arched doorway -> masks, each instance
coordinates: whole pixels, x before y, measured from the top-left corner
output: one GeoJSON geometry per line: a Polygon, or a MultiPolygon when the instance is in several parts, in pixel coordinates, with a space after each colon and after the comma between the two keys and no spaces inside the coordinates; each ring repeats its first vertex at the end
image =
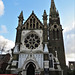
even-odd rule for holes
{"type": "Polygon", "coordinates": [[[27,74],[25,75],[35,75],[35,68],[33,63],[29,63],[27,69],[27,74]]]}

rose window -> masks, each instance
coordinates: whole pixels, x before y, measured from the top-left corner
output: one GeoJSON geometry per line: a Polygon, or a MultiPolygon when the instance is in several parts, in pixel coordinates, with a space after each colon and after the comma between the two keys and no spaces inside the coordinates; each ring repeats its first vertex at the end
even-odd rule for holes
{"type": "Polygon", "coordinates": [[[40,40],[39,36],[35,35],[37,34],[31,33],[33,34],[30,34],[26,37],[24,42],[25,42],[26,47],[29,49],[33,49],[37,48],[40,44],[40,40]]]}

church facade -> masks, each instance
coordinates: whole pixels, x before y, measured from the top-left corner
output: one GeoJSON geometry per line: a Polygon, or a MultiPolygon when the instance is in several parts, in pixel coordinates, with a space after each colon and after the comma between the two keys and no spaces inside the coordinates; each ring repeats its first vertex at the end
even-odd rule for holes
{"type": "Polygon", "coordinates": [[[21,12],[18,18],[19,19],[18,22],[18,27],[16,28],[17,30],[16,37],[15,46],[12,51],[12,59],[10,60],[10,64],[8,65],[7,70],[10,70],[12,74],[19,74],[19,73],[23,75],[67,75],[66,72],[66,67],[65,54],[63,38],[63,32],[62,25],[60,23],[60,19],[58,11],[57,12],[56,7],[54,1],[55,0],[51,0],[51,4],[49,16],[49,23],[47,23],[47,18],[48,20],[46,11],[45,9],[42,18],[43,16],[43,23],[38,19],[33,10],[32,12],[28,19],[24,22],[22,21],[24,20],[23,16],[23,12],[21,12]]]}

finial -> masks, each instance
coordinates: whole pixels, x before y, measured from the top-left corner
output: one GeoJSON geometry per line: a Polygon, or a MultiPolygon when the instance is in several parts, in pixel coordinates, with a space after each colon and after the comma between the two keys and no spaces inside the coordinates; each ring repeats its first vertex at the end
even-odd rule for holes
{"type": "Polygon", "coordinates": [[[44,10],[44,13],[46,13],[46,10],[44,10]]]}
{"type": "Polygon", "coordinates": [[[34,13],[33,9],[32,12],[33,13],[34,13]]]}
{"type": "Polygon", "coordinates": [[[51,2],[54,2],[54,0],[51,0],[51,2]]]}
{"type": "Polygon", "coordinates": [[[43,16],[43,20],[47,20],[47,16],[48,16],[46,12],[46,10],[44,10],[44,12],[42,16],[43,16]]]}
{"type": "Polygon", "coordinates": [[[44,15],[48,15],[46,13],[46,10],[44,10],[44,15]]]}
{"type": "Polygon", "coordinates": [[[44,9],[43,17],[46,16],[47,17],[46,9],[45,11],[44,9]]]}
{"type": "Polygon", "coordinates": [[[19,26],[23,24],[23,19],[24,21],[23,15],[23,11],[21,11],[21,12],[18,18],[19,18],[19,23],[18,24],[19,26]]]}
{"type": "Polygon", "coordinates": [[[23,12],[22,10],[18,18],[23,18],[23,12]]]}

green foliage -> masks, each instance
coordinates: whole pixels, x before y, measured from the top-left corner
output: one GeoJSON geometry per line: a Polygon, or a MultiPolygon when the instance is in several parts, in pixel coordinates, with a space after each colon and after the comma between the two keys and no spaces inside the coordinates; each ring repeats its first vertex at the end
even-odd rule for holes
{"type": "Polygon", "coordinates": [[[75,75],[75,70],[69,70],[68,73],[68,75],[75,75]]]}

